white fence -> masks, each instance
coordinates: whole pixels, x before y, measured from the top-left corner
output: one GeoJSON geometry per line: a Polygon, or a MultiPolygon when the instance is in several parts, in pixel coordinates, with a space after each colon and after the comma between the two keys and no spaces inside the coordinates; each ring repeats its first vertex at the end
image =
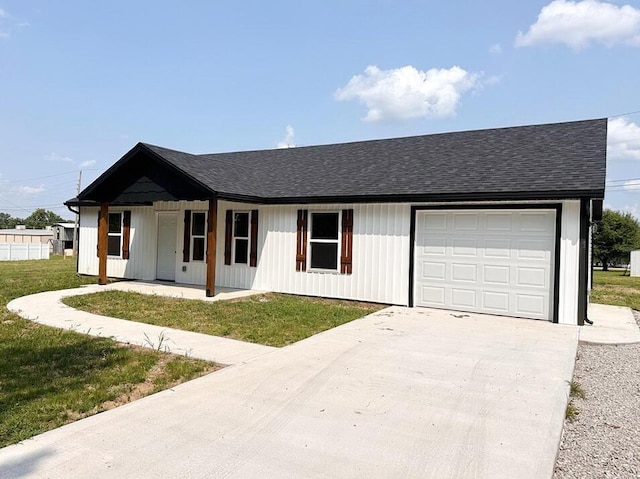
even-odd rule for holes
{"type": "Polygon", "coordinates": [[[37,243],[0,243],[0,261],[21,260],[30,260],[49,259],[50,249],[50,245],[47,243],[43,244],[37,243]]]}

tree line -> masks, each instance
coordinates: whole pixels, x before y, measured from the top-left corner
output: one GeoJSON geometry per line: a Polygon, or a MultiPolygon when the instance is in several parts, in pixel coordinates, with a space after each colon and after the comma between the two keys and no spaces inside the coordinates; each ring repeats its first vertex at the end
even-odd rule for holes
{"type": "Polygon", "coordinates": [[[609,265],[627,265],[630,261],[630,252],[636,249],[640,249],[640,223],[629,213],[625,213],[608,209],[603,212],[603,220],[594,224],[593,231],[593,252],[594,262],[601,263],[603,270],[608,270],[609,265]]]}
{"type": "Polygon", "coordinates": [[[36,209],[32,214],[25,218],[13,217],[9,213],[0,212],[0,229],[13,229],[18,225],[24,225],[30,229],[44,229],[49,226],[52,226],[59,222],[68,222],[52,211],[43,209],[36,209]]]}

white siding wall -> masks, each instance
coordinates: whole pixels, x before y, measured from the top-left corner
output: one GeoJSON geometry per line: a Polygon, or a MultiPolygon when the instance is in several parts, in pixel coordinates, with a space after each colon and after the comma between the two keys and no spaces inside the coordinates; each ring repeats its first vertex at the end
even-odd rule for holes
{"type": "MultiPolygon", "coordinates": [[[[288,205],[284,206],[252,205],[220,201],[218,205],[216,286],[259,289],[296,294],[353,299],[393,304],[406,305],[408,301],[410,250],[410,204],[374,204],[288,205]],[[311,211],[339,211],[347,208],[354,208],[353,247],[353,275],[344,275],[335,273],[295,272],[297,209],[307,209],[311,211]],[[258,266],[254,268],[242,265],[224,265],[225,213],[227,209],[247,211],[259,209],[258,266]]],[[[129,208],[132,212],[131,245],[131,259],[127,261],[117,258],[108,258],[108,275],[114,277],[136,278],[148,280],[155,278],[157,228],[157,213],[161,211],[176,211],[177,217],[176,283],[205,285],[206,267],[204,262],[182,262],[184,213],[186,209],[206,212],[209,205],[205,202],[156,202],[154,206],[129,208]]],[[[559,322],[566,324],[577,324],[579,235],[579,200],[563,201],[563,212],[561,236],[561,254],[559,322]]],[[[97,232],[97,208],[81,208],[79,273],[97,275],[98,261],[96,254],[97,232]]]]}
{"type": "Polygon", "coordinates": [[[311,205],[269,206],[260,208],[259,243],[264,246],[258,250],[259,260],[253,288],[289,293],[338,298],[345,298],[406,305],[408,298],[410,206],[406,204],[374,204],[352,205],[335,204],[316,206],[311,205]],[[307,209],[311,211],[339,211],[348,208],[354,208],[352,275],[332,273],[300,272],[295,271],[297,209],[307,209]]]}
{"type": "MultiPolygon", "coordinates": [[[[107,275],[111,277],[150,280],[155,279],[157,218],[151,207],[137,207],[117,208],[110,208],[109,212],[117,212],[127,210],[131,210],[130,251],[130,259],[126,260],[115,257],[107,257],[107,275]]],[[[97,238],[97,220],[99,208],[94,207],[90,208],[85,207],[81,209],[80,220],[78,273],[83,274],[98,275],[97,238]]]]}
{"type": "Polygon", "coordinates": [[[564,201],[562,209],[561,242],[560,260],[561,266],[560,277],[559,302],[559,323],[564,324],[577,324],[579,283],[578,279],[579,265],[580,219],[580,201],[564,201]]]}

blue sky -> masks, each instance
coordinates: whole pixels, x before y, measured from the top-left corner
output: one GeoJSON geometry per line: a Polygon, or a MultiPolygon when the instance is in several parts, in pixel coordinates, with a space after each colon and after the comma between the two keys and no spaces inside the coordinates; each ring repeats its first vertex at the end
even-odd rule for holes
{"type": "Polygon", "coordinates": [[[0,210],[22,218],[39,206],[71,218],[62,201],[74,196],[78,170],[82,168],[84,186],[141,140],[197,154],[337,142],[604,117],[610,117],[607,206],[640,214],[640,1],[608,2],[593,0],[442,2],[388,0],[233,2],[111,1],[107,2],[0,0],[0,210]]]}

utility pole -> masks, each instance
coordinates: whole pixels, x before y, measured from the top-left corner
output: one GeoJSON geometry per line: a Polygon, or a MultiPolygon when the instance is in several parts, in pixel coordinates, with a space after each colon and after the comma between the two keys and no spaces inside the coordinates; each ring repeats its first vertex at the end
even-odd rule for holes
{"type": "MultiPolygon", "coordinates": [[[[76,258],[78,254],[78,235],[79,219],[79,215],[77,212],[75,215],[75,220],[73,238],[73,254],[76,258]]],[[[77,197],[81,190],[82,171],[80,168],[79,173],[77,187],[77,197]]]]}

